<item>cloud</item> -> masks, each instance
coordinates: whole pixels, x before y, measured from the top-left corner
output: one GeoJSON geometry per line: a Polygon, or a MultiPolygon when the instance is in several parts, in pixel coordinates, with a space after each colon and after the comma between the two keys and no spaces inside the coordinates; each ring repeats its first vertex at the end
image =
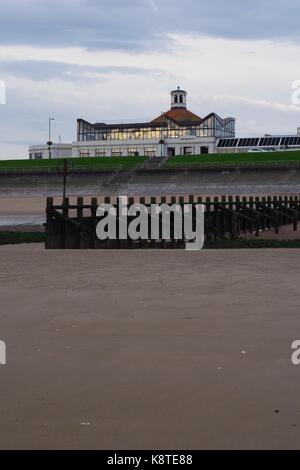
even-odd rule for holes
{"type": "Polygon", "coordinates": [[[167,33],[192,34],[223,38],[251,39],[285,39],[297,41],[300,36],[298,21],[300,14],[300,5],[298,0],[246,0],[242,2],[238,0],[215,0],[211,2],[203,0],[131,0],[11,0],[1,5],[0,26],[0,43],[5,44],[18,44],[60,47],[81,47],[93,49],[146,50],[167,48],[171,40],[167,33]]]}
{"type": "Polygon", "coordinates": [[[300,54],[298,21],[300,10],[299,1],[258,0],[246,1],[234,0],[210,2],[199,0],[59,0],[12,0],[2,3],[0,15],[0,80],[5,81],[7,92],[7,104],[0,107],[0,123],[2,139],[0,146],[0,157],[27,156],[26,144],[44,142],[47,138],[47,123],[49,115],[54,115],[53,136],[57,141],[59,133],[66,142],[76,138],[76,118],[81,117],[91,121],[128,121],[149,120],[169,108],[169,91],[179,84],[188,90],[188,108],[203,117],[213,111],[224,117],[232,115],[237,118],[238,135],[261,135],[265,133],[292,133],[300,123],[297,106],[291,103],[291,83],[300,78],[297,59],[300,54]]]}
{"type": "Polygon", "coordinates": [[[61,80],[72,82],[77,81],[83,81],[85,82],[94,80],[98,77],[105,76],[114,73],[133,75],[149,73],[156,73],[155,69],[146,69],[141,67],[129,66],[108,65],[99,66],[89,65],[69,64],[65,62],[57,62],[49,60],[4,60],[0,62],[0,68],[2,75],[13,75],[14,77],[27,78],[38,81],[61,80]]]}

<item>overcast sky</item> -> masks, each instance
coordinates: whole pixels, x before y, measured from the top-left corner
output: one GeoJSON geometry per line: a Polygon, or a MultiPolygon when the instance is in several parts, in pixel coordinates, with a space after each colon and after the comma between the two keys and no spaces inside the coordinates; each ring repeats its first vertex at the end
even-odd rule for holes
{"type": "Polygon", "coordinates": [[[112,0],[10,0],[1,3],[0,20],[0,80],[6,84],[6,105],[0,105],[0,158],[26,158],[28,144],[47,142],[48,116],[54,117],[53,141],[71,142],[76,139],[76,119],[80,117],[92,122],[98,122],[151,120],[170,107],[169,91],[179,85],[188,91],[188,108],[203,117],[213,111],[224,117],[233,116],[237,118],[237,132],[239,136],[262,135],[266,133],[295,133],[300,124],[300,106],[292,103],[292,83],[300,78],[300,26],[300,0],[243,0],[215,0],[211,3],[206,0],[112,0]]]}

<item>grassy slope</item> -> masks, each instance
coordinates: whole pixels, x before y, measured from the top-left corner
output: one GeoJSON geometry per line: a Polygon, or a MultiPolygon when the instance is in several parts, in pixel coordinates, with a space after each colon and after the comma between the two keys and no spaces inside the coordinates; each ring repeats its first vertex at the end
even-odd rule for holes
{"type": "MultiPolygon", "coordinates": [[[[68,159],[68,160],[73,168],[110,168],[117,168],[121,166],[124,168],[131,168],[144,161],[144,157],[104,157],[100,158],[80,158],[68,159]]],[[[0,171],[4,169],[39,169],[44,168],[57,169],[58,167],[62,168],[61,159],[43,160],[28,160],[6,160],[0,161],[0,171]]]]}
{"type": "MultiPolygon", "coordinates": [[[[276,165],[284,163],[289,164],[293,163],[300,164],[300,151],[288,151],[286,152],[244,153],[199,155],[187,156],[177,156],[168,161],[165,167],[187,167],[210,166],[220,166],[224,165],[233,166],[240,166],[249,164],[254,165],[276,165]]],[[[146,157],[107,157],[97,158],[91,157],[89,158],[82,158],[68,159],[73,168],[80,168],[87,169],[91,168],[106,169],[121,167],[125,169],[133,168],[144,161],[146,157]]],[[[45,160],[30,160],[10,160],[0,161],[0,171],[7,169],[13,170],[24,169],[39,169],[44,168],[57,169],[60,164],[62,168],[61,159],[45,160]]]]}
{"type": "Polygon", "coordinates": [[[166,167],[191,166],[191,167],[204,165],[208,166],[221,165],[240,166],[249,164],[262,165],[269,165],[283,163],[296,163],[300,164],[300,151],[288,151],[286,152],[276,152],[254,153],[239,153],[202,155],[188,156],[178,156],[173,158],[167,163],[166,167]]]}

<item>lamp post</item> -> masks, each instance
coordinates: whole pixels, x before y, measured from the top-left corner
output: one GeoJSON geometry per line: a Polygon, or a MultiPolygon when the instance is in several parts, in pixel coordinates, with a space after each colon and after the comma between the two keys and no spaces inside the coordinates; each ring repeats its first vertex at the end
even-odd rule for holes
{"type": "Polygon", "coordinates": [[[54,118],[50,118],[49,116],[49,139],[47,143],[49,152],[49,159],[51,159],[51,147],[53,143],[52,144],[51,137],[51,121],[54,121],[54,118]]]}

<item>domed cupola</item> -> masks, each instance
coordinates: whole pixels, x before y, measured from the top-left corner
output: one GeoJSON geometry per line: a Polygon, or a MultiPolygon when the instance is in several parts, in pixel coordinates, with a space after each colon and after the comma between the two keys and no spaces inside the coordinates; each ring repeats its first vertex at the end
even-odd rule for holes
{"type": "Polygon", "coordinates": [[[171,108],[181,108],[186,109],[186,100],[187,92],[183,90],[180,89],[180,87],[178,87],[177,90],[172,91],[171,94],[171,108]]]}

